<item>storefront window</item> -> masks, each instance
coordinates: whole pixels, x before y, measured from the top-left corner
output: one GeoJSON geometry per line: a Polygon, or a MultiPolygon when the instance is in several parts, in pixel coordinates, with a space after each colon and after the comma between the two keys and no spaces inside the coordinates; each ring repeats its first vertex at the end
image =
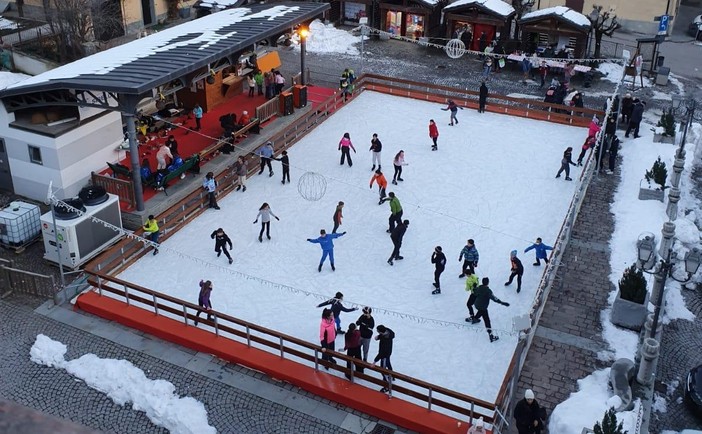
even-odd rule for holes
{"type": "Polygon", "coordinates": [[[358,23],[361,17],[366,17],[366,5],[361,3],[344,2],[344,19],[351,22],[358,23]]]}
{"type": "Polygon", "coordinates": [[[402,16],[402,12],[388,11],[386,17],[386,32],[396,35],[401,35],[402,16]]]}
{"type": "Polygon", "coordinates": [[[424,16],[420,15],[408,14],[406,20],[406,36],[416,39],[424,35],[424,16]]]}

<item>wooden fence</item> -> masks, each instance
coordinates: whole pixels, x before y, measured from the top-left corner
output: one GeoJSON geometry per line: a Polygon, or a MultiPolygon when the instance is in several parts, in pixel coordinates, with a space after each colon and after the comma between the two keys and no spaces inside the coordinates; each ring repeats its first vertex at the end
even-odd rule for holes
{"type": "Polygon", "coordinates": [[[53,276],[39,274],[15,268],[14,267],[12,261],[0,259],[0,288],[3,292],[0,296],[4,297],[16,292],[49,298],[53,297],[58,289],[55,283],[53,276]]]}
{"type": "Polygon", "coordinates": [[[117,195],[119,197],[120,201],[127,204],[129,208],[136,208],[136,201],[133,183],[131,180],[125,180],[112,177],[91,172],[91,184],[95,186],[101,186],[109,193],[117,195]]]}

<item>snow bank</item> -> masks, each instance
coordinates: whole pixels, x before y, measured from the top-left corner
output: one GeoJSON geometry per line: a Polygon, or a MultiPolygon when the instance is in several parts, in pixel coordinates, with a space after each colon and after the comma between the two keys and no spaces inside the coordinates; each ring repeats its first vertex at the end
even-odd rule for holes
{"type": "Polygon", "coordinates": [[[148,418],[156,425],[164,427],[174,434],[215,434],[216,430],[208,424],[206,409],[202,403],[190,397],[181,398],[176,395],[174,384],[164,380],[149,380],[142,371],[127,360],[103,359],[89,353],[71,361],[66,361],[64,357],[67,350],[67,346],[40,333],[30,351],[31,360],[36,363],[52,367],[65,369],[70,374],[85,381],[87,385],[106,394],[116,403],[123,406],[131,401],[133,409],[145,412],[148,418]]]}
{"type": "MultiPolygon", "coordinates": [[[[310,32],[307,41],[306,50],[310,53],[328,53],[345,54],[355,56],[360,55],[360,51],[356,48],[355,44],[360,43],[360,36],[356,36],[346,31],[338,29],[332,24],[326,25],[317,19],[312,22],[309,27],[310,32]]],[[[293,39],[298,43],[294,48],[299,51],[299,40],[295,34],[293,39]]]]}
{"type": "MultiPolygon", "coordinates": [[[[601,421],[604,414],[610,407],[616,406],[618,397],[614,396],[608,385],[610,368],[596,371],[592,374],[578,381],[578,392],[572,393],[568,399],[556,406],[550,417],[549,426],[549,432],[561,434],[581,434],[584,427],[593,428],[596,422],[601,421]]],[[[636,400],[634,410],[617,413],[617,421],[623,422],[624,430],[635,433],[635,428],[640,400],[636,400]]]]}
{"type": "Polygon", "coordinates": [[[20,73],[16,73],[4,71],[0,71],[0,90],[4,89],[16,83],[18,83],[31,77],[31,76],[24,74],[20,73]]]}

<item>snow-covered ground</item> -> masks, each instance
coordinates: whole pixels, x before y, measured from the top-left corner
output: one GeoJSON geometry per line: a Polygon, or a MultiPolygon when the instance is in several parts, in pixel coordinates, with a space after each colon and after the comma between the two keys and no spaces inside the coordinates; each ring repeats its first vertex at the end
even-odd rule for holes
{"type": "MultiPolygon", "coordinates": [[[[280,185],[280,163],[275,163],[275,177],[253,176],[245,193],[232,193],[220,201],[221,211],[207,211],[164,243],[158,256],[146,255],[119,277],[193,302],[197,300],[199,279],[210,279],[215,284],[211,299],[216,310],[313,342],[319,342],[320,309],[315,306],[338,291],[344,292],[347,306],[372,306],[376,324],[384,324],[396,332],[392,364],[397,371],[492,402],[496,396],[517,341],[511,326],[512,317],[528,312],[543,269],[532,266],[533,253],[521,253],[537,236],[552,245],[572,196],[576,183],[554,178],[565,147],[581,145],[586,129],[468,110],[459,111],[459,126],[450,127],[442,105],[365,92],[300,141],[290,151],[292,185],[280,185]],[[402,148],[407,154],[402,183],[388,187],[398,195],[410,224],[402,248],[403,261],[387,265],[392,248],[387,232],[389,205],[378,205],[377,188],[369,188],[371,173],[370,137],[377,132],[383,143],[383,171],[392,180],[392,157],[402,148]],[[511,304],[509,308],[492,303],[490,309],[493,327],[501,340],[491,344],[482,324],[468,326],[464,280],[457,278],[460,271],[459,253],[468,238],[474,238],[481,256],[477,275],[490,278],[494,295],[511,304]],[[338,201],[345,201],[343,230],[349,233],[335,241],[336,273],[328,265],[318,274],[320,247],[304,240],[317,237],[321,228],[331,231],[332,215],[338,201]],[[303,200],[296,189],[299,177],[307,172],[321,173],[327,180],[326,195],[316,203],[303,200]],[[522,292],[502,286],[509,274],[509,251],[517,249],[526,268],[522,292]],[[433,267],[429,259],[436,245],[442,246],[448,259],[441,295],[432,295],[433,267]],[[234,241],[234,265],[215,255],[210,233],[221,226],[234,241]],[[259,225],[252,224],[263,201],[268,203],[280,220],[271,222],[271,240],[257,241],[259,225]],[[353,167],[339,165],[338,141],[348,131],[357,151],[353,167]],[[427,121],[436,119],[440,132],[438,152],[431,152],[427,121]]],[[[341,314],[342,328],[359,316],[359,312],[341,314]]],[[[577,180],[579,169],[574,167],[571,176],[577,180]]],[[[373,342],[370,352],[374,357],[378,350],[373,342]]],[[[337,338],[337,348],[343,347],[343,338],[337,338]]]]}
{"type": "Polygon", "coordinates": [[[116,403],[122,406],[130,403],[134,410],[143,411],[155,425],[164,427],[174,434],[215,434],[216,430],[208,424],[206,409],[202,403],[191,397],[180,398],[175,392],[175,385],[162,379],[152,380],[147,378],[144,372],[128,361],[115,359],[102,359],[93,354],[86,354],[77,359],[69,361],[65,360],[67,346],[40,333],[30,351],[30,359],[35,363],[58,369],[65,369],[68,373],[85,382],[88,386],[106,394],[116,403]]]}

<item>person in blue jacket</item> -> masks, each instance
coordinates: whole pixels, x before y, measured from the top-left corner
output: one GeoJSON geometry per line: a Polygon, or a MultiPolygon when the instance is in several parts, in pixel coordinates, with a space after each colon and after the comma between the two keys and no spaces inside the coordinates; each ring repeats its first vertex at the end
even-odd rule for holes
{"type": "Polygon", "coordinates": [[[269,170],[269,177],[272,177],[274,173],[272,167],[271,162],[274,152],[273,144],[269,141],[255,153],[260,157],[260,169],[257,175],[261,175],[263,172],[265,167],[267,166],[269,170]]]}
{"type": "Polygon", "coordinates": [[[328,255],[332,270],[335,271],[334,257],[333,248],[334,250],[333,239],[340,237],[346,234],[346,232],[327,234],[323,228],[320,232],[320,237],[313,239],[307,239],[307,241],[313,243],[320,244],[322,251],[322,256],[318,268],[318,270],[320,273],[324,262],[328,255]]]}
{"type": "Polygon", "coordinates": [[[552,247],[547,245],[543,244],[541,238],[537,238],[535,243],[530,246],[524,250],[525,253],[534,248],[536,256],[536,262],[532,264],[535,266],[540,266],[540,260],[543,259],[547,265],[549,261],[546,251],[554,249],[552,247]]]}

